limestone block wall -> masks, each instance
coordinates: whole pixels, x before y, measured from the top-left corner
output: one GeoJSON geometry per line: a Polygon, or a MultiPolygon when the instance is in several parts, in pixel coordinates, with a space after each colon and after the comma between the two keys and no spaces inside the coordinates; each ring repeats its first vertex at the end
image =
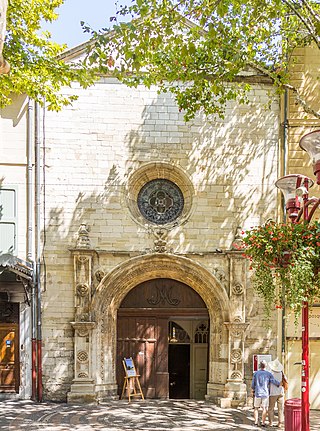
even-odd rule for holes
{"type": "MultiPolygon", "coordinates": [[[[149,90],[142,87],[130,89],[110,78],[105,78],[89,89],[74,88],[66,91],[76,92],[80,98],[71,106],[58,113],[46,112],[44,144],[42,151],[44,171],[43,198],[44,238],[43,309],[44,391],[47,398],[64,399],[73,377],[73,335],[70,323],[75,319],[73,259],[70,250],[75,247],[79,227],[83,222],[89,229],[90,246],[95,252],[93,278],[93,284],[97,284],[95,272],[101,270],[106,274],[132,256],[155,252],[155,231],[135,218],[128,203],[128,184],[132,175],[148,163],[157,163],[172,167],[183,174],[193,186],[190,192],[190,211],[183,224],[171,227],[167,232],[166,243],[167,251],[193,259],[214,273],[229,290],[228,259],[219,257],[219,250],[229,250],[239,227],[248,228],[274,216],[276,212],[274,183],[278,176],[279,106],[276,96],[268,105],[270,86],[256,84],[249,95],[250,105],[239,106],[234,101],[228,105],[224,120],[211,118],[205,120],[200,113],[190,124],[185,122],[170,94],[158,94],[156,87],[149,90]]],[[[247,319],[253,320],[249,332],[250,343],[262,352],[270,346],[261,345],[260,335],[266,335],[261,316],[262,306],[258,305],[251,292],[247,297],[247,319]]],[[[273,349],[274,335],[271,331],[267,336],[273,349]]],[[[247,346],[248,361],[253,348],[247,346]]]]}

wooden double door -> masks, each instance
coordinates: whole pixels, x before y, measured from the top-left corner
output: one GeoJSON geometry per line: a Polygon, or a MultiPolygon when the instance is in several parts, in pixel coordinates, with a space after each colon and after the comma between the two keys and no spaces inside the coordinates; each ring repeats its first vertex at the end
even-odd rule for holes
{"type": "Polygon", "coordinates": [[[208,353],[208,333],[206,339],[194,338],[198,327],[203,321],[208,326],[208,313],[205,305],[200,296],[188,286],[174,280],[166,279],[158,279],[146,282],[138,286],[127,295],[118,311],[117,330],[117,380],[120,396],[124,379],[124,372],[122,363],[123,357],[132,357],[139,374],[143,393],[146,398],[203,398],[206,392],[208,353]],[[172,335],[172,328],[177,330],[172,335]]]}

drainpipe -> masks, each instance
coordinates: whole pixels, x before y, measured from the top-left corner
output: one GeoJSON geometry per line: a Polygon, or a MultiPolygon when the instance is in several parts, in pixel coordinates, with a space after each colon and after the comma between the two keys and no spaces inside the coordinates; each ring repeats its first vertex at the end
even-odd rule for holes
{"type": "Polygon", "coordinates": [[[36,253],[35,251],[36,265],[36,291],[37,295],[36,299],[37,307],[37,398],[40,403],[43,399],[42,382],[42,338],[41,315],[41,283],[40,279],[41,261],[40,232],[41,223],[40,222],[40,113],[39,104],[37,101],[35,104],[35,215],[36,237],[35,245],[36,253]]]}
{"type": "MultiPolygon", "coordinates": [[[[33,247],[33,227],[34,213],[33,190],[33,154],[32,149],[33,127],[33,103],[29,98],[27,109],[27,260],[34,264],[33,247]]],[[[35,268],[34,266],[33,279],[31,290],[31,399],[35,401],[36,399],[36,384],[37,380],[36,373],[36,309],[35,286],[35,268]]]]}

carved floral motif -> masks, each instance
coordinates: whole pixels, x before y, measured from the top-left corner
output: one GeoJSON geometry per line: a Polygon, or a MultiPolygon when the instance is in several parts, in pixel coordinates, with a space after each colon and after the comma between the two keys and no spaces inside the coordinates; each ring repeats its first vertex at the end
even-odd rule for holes
{"type": "Polygon", "coordinates": [[[240,349],[232,349],[230,357],[231,363],[238,363],[242,361],[242,350],[240,349]]]}
{"type": "Polygon", "coordinates": [[[79,351],[77,355],[77,360],[82,363],[84,363],[88,361],[88,353],[86,351],[82,350],[83,351],[79,351]]]}
{"type": "Polygon", "coordinates": [[[232,287],[232,293],[235,295],[240,295],[244,294],[244,286],[240,283],[235,283],[232,287]]]}

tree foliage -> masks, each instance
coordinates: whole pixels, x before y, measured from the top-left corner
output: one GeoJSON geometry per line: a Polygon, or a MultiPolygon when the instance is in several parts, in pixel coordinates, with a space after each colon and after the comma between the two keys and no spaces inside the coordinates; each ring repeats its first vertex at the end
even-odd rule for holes
{"type": "Polygon", "coordinates": [[[8,0],[0,0],[0,75],[3,74],[8,73],[10,68],[9,64],[5,59],[3,56],[3,50],[4,42],[6,31],[6,16],[7,12],[8,0]]]}
{"type": "Polygon", "coordinates": [[[3,51],[3,55],[10,65],[10,74],[0,75],[0,108],[10,104],[12,94],[26,94],[42,104],[45,98],[48,109],[58,110],[64,105],[71,103],[75,97],[62,95],[59,91],[62,86],[70,86],[73,81],[78,81],[84,88],[93,82],[93,77],[82,63],[68,64],[58,57],[66,47],[52,41],[50,33],[41,31],[42,20],[51,22],[57,18],[56,10],[65,0],[10,0],[7,11],[6,36],[3,51]]]}
{"type": "MultiPolygon", "coordinates": [[[[97,64],[102,73],[112,73],[128,85],[133,86],[143,84],[148,87],[154,84],[159,85],[162,91],[171,91],[175,94],[179,107],[185,111],[187,119],[192,118],[200,108],[207,114],[223,115],[227,101],[236,98],[241,102],[246,102],[245,94],[251,88],[248,79],[239,79],[239,74],[250,67],[271,79],[278,91],[283,91],[286,87],[295,92],[298,102],[304,104],[303,98],[290,83],[287,67],[293,51],[296,47],[314,42],[320,49],[320,5],[318,0],[132,0],[129,6],[122,6],[111,20],[113,24],[112,31],[105,29],[94,31],[85,26],[85,31],[92,31],[93,42],[88,60],[92,64],[97,64]]],[[[320,117],[319,113],[312,111],[313,114],[320,117]]]]}

